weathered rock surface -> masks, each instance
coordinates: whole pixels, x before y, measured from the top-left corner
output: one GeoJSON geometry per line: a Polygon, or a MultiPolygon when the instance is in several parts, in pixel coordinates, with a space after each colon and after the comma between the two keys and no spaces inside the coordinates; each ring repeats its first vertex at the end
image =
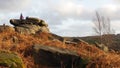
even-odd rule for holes
{"type": "Polygon", "coordinates": [[[45,23],[46,22],[42,20],[37,18],[31,17],[26,17],[26,19],[21,19],[23,20],[17,19],[11,19],[10,22],[12,25],[17,26],[25,24],[32,24],[42,26],[47,26],[45,27],[49,26],[45,23]]]}
{"type": "Polygon", "coordinates": [[[110,51],[109,50],[109,48],[103,44],[96,43],[96,47],[97,47],[102,50],[106,52],[110,51]]]}
{"type": "Polygon", "coordinates": [[[77,68],[81,67],[84,68],[85,66],[88,62],[88,60],[85,60],[81,58],[80,57],[77,53],[77,52],[66,49],[59,48],[51,46],[39,45],[34,45],[33,49],[34,47],[34,55],[35,63],[37,64],[41,64],[46,65],[53,68],[64,68],[62,67],[69,68],[77,68]]]}
{"type": "Polygon", "coordinates": [[[64,38],[58,35],[51,33],[50,34],[52,35],[53,39],[57,39],[62,42],[64,41],[64,38]]]}
{"type": "Polygon", "coordinates": [[[25,67],[21,59],[17,54],[5,51],[0,51],[0,67],[4,67],[3,68],[5,67],[10,68],[25,68],[25,67]]]}
{"type": "Polygon", "coordinates": [[[39,31],[49,33],[50,32],[48,28],[48,26],[45,21],[42,20],[37,18],[31,17],[26,17],[26,19],[21,19],[23,20],[19,19],[11,19],[10,22],[13,26],[14,24],[15,31],[16,31],[23,34],[27,33],[28,34],[34,34],[39,31]]]}
{"type": "Polygon", "coordinates": [[[44,32],[45,32],[49,33],[49,29],[43,26],[44,27],[41,27],[37,25],[26,25],[28,24],[24,25],[13,27],[16,29],[14,30],[22,34],[28,33],[26,34],[34,34],[39,31],[44,32]]]}

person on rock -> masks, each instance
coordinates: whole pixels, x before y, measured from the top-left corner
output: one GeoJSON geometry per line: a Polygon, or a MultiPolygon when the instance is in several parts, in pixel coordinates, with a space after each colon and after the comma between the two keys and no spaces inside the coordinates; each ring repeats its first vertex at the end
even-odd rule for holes
{"type": "Polygon", "coordinates": [[[21,20],[25,19],[24,18],[21,12],[20,19],[21,20]]]}

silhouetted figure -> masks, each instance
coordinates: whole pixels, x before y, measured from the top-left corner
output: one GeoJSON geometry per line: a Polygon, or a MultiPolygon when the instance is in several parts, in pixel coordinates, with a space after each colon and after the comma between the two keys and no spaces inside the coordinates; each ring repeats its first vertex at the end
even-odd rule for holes
{"type": "Polygon", "coordinates": [[[25,19],[24,18],[21,12],[20,19],[21,20],[25,19]]]}
{"type": "Polygon", "coordinates": [[[5,25],[6,27],[5,22],[3,25],[3,26],[5,30],[5,25]]]}

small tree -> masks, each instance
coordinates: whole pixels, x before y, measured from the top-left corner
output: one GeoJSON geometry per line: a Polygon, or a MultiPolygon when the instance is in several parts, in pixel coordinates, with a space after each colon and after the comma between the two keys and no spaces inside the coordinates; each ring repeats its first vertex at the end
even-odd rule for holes
{"type": "Polygon", "coordinates": [[[96,10],[96,16],[94,20],[93,19],[94,25],[93,30],[94,30],[96,34],[100,36],[100,43],[103,44],[101,43],[108,45],[111,43],[112,43],[112,37],[113,35],[111,34],[114,34],[114,30],[112,29],[110,19],[104,16],[101,16],[96,10]]]}

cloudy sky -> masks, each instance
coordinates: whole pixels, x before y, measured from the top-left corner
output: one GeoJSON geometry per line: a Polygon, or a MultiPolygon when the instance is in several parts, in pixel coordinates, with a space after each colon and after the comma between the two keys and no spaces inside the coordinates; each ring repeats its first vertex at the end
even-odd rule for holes
{"type": "Polygon", "coordinates": [[[51,32],[62,36],[87,36],[94,35],[94,31],[92,29],[93,25],[94,26],[92,21],[95,16],[95,11],[98,11],[100,14],[110,18],[112,26],[116,33],[120,33],[120,0],[0,0],[0,24],[6,23],[6,24],[10,25],[9,23],[9,19],[14,18],[19,18],[20,13],[21,13],[25,16],[30,16],[37,17],[46,21],[48,24],[51,32]]]}

